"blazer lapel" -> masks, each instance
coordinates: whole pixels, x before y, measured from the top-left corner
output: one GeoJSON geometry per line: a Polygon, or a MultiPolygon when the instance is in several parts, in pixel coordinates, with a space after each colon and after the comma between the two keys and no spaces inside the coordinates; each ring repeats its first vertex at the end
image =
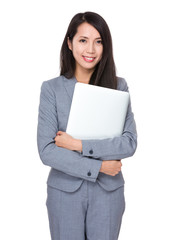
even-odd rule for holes
{"type": "Polygon", "coordinates": [[[74,89],[75,85],[77,82],[76,78],[74,77],[70,79],[68,79],[64,77],[64,81],[62,82],[64,82],[64,86],[66,90],[71,101],[72,101],[73,93],[74,93],[74,89]]]}

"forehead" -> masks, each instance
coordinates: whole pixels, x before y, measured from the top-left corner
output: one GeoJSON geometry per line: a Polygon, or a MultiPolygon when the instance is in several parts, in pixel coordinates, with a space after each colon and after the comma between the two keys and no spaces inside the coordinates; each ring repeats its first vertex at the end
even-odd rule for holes
{"type": "Polygon", "coordinates": [[[77,37],[82,36],[89,37],[87,38],[92,37],[97,38],[101,37],[99,32],[98,32],[96,28],[95,28],[91,25],[85,22],[86,23],[83,23],[78,26],[76,35],[77,37]]]}

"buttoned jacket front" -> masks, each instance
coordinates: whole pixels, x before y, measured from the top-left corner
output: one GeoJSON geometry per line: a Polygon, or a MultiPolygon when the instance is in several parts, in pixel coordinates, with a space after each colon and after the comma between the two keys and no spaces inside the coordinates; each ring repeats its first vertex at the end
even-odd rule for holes
{"type": "MultiPolygon", "coordinates": [[[[102,160],[113,160],[126,158],[133,155],[137,146],[137,138],[136,125],[134,119],[134,115],[131,108],[131,101],[129,104],[126,119],[122,136],[118,137],[103,139],[82,140],[82,152],[74,151],[64,148],[56,146],[54,140],[56,134],[59,130],[66,132],[66,129],[74,91],[74,87],[77,82],[76,78],[67,79],[63,76],[60,76],[53,79],[43,82],[41,88],[39,111],[38,119],[37,138],[38,149],[40,157],[43,163],[51,168],[47,181],[47,184],[58,189],[69,192],[73,192],[79,188],[84,180],[95,182],[97,181],[105,190],[110,191],[114,190],[123,185],[124,185],[124,180],[122,172],[114,176],[112,176],[99,172],[102,164],[102,160]]],[[[118,84],[117,89],[123,91],[128,91],[127,82],[122,78],[118,78],[118,84]]]]}

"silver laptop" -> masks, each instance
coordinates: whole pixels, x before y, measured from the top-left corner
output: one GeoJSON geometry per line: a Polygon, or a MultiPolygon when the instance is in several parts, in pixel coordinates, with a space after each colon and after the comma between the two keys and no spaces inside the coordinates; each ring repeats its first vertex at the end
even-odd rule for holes
{"type": "Polygon", "coordinates": [[[111,138],[117,136],[121,136],[123,131],[127,110],[129,102],[129,93],[121,91],[93,85],[77,82],[75,85],[69,117],[66,132],[76,139],[100,139],[111,138]]]}

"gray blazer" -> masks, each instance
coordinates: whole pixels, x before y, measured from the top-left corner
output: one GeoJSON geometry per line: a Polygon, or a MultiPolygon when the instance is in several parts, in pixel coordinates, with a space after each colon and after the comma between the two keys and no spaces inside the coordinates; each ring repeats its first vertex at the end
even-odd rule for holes
{"type": "MultiPolygon", "coordinates": [[[[74,150],[74,151],[59,147],[55,145],[54,139],[58,130],[66,132],[67,124],[75,85],[77,82],[76,78],[68,79],[63,76],[60,76],[42,83],[41,89],[37,133],[37,141],[39,154],[43,164],[47,165],[51,167],[47,182],[47,184],[58,189],[70,192],[72,192],[78,189],[84,180],[95,182],[97,181],[105,190],[110,191],[114,190],[124,184],[124,180],[121,172],[115,176],[112,176],[99,172],[103,160],[114,160],[126,158],[133,155],[137,146],[137,139],[136,126],[131,108],[131,102],[129,105],[125,124],[123,133],[121,137],[107,138],[109,139],[82,140],[82,153],[74,150]]],[[[117,89],[123,91],[128,91],[128,87],[126,81],[122,78],[118,78],[118,85],[117,89]]]]}

